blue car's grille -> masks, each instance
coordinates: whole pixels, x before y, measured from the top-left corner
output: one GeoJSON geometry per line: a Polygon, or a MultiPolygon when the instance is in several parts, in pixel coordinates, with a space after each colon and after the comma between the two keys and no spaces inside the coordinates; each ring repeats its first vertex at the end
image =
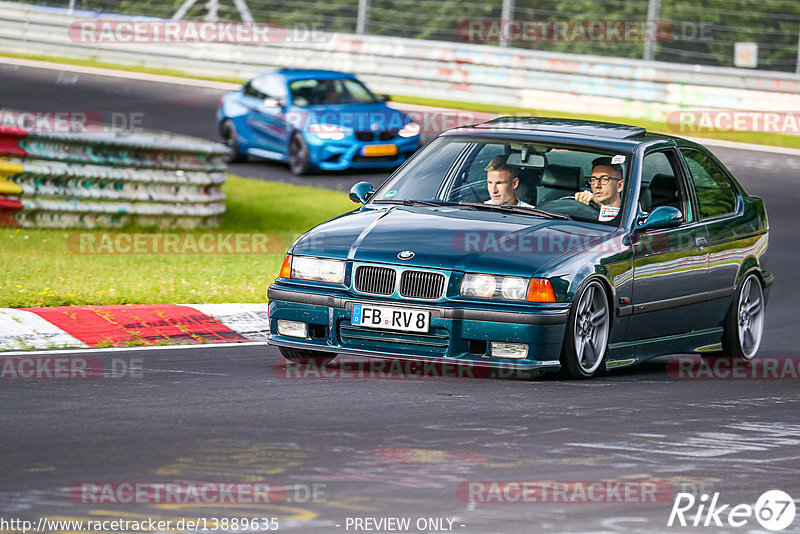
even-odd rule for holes
{"type": "Polygon", "coordinates": [[[396,282],[396,270],[384,267],[360,266],[356,269],[355,276],[355,287],[359,292],[381,295],[390,295],[394,294],[396,282]]]}
{"type": "Polygon", "coordinates": [[[399,292],[401,296],[409,298],[430,299],[438,299],[442,296],[445,285],[445,278],[443,274],[430,272],[408,270],[403,272],[401,276],[399,292]]]}
{"type": "Polygon", "coordinates": [[[378,140],[381,141],[388,141],[394,139],[398,132],[398,130],[388,130],[386,131],[381,131],[377,132],[369,131],[358,131],[354,132],[356,139],[363,142],[369,142],[378,140]]]}
{"type": "Polygon", "coordinates": [[[445,354],[448,348],[449,340],[449,332],[444,328],[432,328],[431,332],[427,334],[395,332],[368,329],[354,326],[346,322],[341,322],[339,330],[340,341],[343,345],[370,350],[384,350],[392,352],[408,348],[415,349],[425,353],[438,354],[445,354]]]}

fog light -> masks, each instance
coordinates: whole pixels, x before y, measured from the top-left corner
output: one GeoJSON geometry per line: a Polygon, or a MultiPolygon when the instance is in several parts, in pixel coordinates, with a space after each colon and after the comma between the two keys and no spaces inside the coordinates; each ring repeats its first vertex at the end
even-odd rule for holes
{"type": "Polygon", "coordinates": [[[528,353],[528,345],[520,343],[492,342],[491,345],[491,357],[504,358],[525,359],[528,353]]]}
{"type": "Polygon", "coordinates": [[[279,334],[283,336],[302,338],[307,338],[307,324],[303,322],[292,321],[288,320],[279,320],[277,322],[277,329],[279,334]]]}

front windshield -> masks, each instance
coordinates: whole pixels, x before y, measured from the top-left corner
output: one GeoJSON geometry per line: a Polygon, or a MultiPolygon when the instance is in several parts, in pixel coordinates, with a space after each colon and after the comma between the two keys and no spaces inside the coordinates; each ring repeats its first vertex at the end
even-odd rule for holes
{"type": "Polygon", "coordinates": [[[304,107],[316,105],[349,104],[374,103],[380,101],[371,91],[358,80],[346,78],[344,79],[307,79],[294,81],[289,84],[293,104],[299,107],[304,107]]]}
{"type": "Polygon", "coordinates": [[[376,204],[414,201],[465,206],[475,209],[513,210],[522,213],[527,210],[534,216],[538,210],[575,219],[614,225],[618,223],[625,190],[630,154],[608,152],[580,146],[555,145],[536,141],[501,140],[447,136],[435,140],[378,190],[370,202],[376,204]]]}

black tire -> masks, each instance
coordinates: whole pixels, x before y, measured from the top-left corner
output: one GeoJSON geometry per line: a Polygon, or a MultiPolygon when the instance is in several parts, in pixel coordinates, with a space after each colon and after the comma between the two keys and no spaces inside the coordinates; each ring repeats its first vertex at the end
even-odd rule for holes
{"type": "Polygon", "coordinates": [[[730,308],[726,317],[722,344],[723,350],[721,355],[747,362],[751,361],[756,355],[763,337],[765,313],[764,293],[760,278],[751,271],[740,283],[735,292],[730,308]]]}
{"type": "Polygon", "coordinates": [[[568,316],[567,326],[560,359],[562,366],[562,375],[568,378],[577,379],[584,379],[589,378],[603,368],[606,354],[611,326],[611,313],[605,288],[598,280],[591,280],[576,294],[568,316]]]}
{"type": "Polygon", "coordinates": [[[289,144],[289,167],[291,172],[297,176],[308,174],[313,170],[313,166],[310,162],[310,157],[308,148],[302,136],[296,133],[292,137],[289,144]]]}
{"type": "Polygon", "coordinates": [[[286,347],[279,347],[280,352],[285,359],[293,363],[300,365],[307,365],[312,364],[320,367],[325,365],[332,361],[336,356],[336,353],[331,353],[319,351],[312,351],[288,348],[286,347]]]}
{"type": "Polygon", "coordinates": [[[228,147],[229,151],[228,155],[224,158],[226,163],[234,163],[245,162],[247,159],[247,154],[242,153],[240,150],[238,140],[238,134],[234,124],[230,119],[226,119],[223,123],[220,130],[221,136],[224,144],[228,147]]]}

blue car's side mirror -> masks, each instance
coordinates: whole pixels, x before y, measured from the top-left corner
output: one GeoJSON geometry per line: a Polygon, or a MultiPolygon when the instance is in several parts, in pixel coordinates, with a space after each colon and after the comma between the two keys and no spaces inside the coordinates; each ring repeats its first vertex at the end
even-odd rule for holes
{"type": "Polygon", "coordinates": [[[682,222],[683,216],[680,210],[672,206],[659,206],[652,211],[645,219],[642,223],[638,224],[634,229],[640,231],[652,229],[661,229],[679,226],[682,222]]]}
{"type": "Polygon", "coordinates": [[[363,204],[367,202],[372,196],[376,192],[373,188],[371,183],[367,182],[358,182],[351,189],[349,195],[350,200],[354,202],[363,204]]]}

